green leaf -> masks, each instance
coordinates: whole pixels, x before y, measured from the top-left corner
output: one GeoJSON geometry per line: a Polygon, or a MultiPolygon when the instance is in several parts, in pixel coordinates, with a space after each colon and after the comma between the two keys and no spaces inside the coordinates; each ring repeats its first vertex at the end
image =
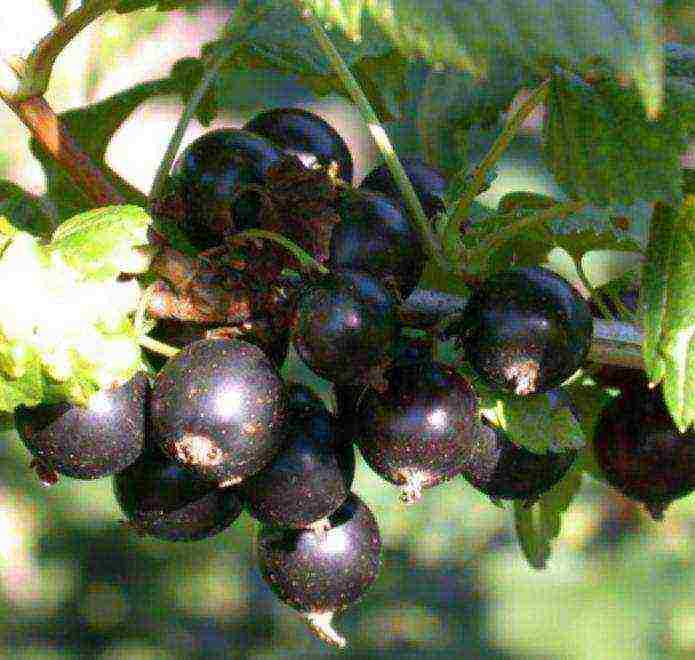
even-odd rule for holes
{"type": "Polygon", "coordinates": [[[695,90],[675,79],[671,79],[665,106],[658,120],[649,120],[633,87],[624,88],[613,78],[606,74],[591,85],[578,77],[556,69],[548,96],[548,110],[544,127],[546,159],[557,180],[570,198],[585,199],[602,208],[615,204],[631,205],[638,200],[654,201],[658,199],[678,200],[682,194],[681,157],[688,147],[688,137],[692,131],[695,90]]]}
{"type": "Polygon", "coordinates": [[[147,230],[151,222],[149,215],[140,207],[132,206],[114,206],[94,210],[81,214],[62,224],[56,231],[47,249],[60,252],[64,260],[73,268],[96,280],[112,279],[122,272],[132,272],[128,266],[132,259],[133,248],[148,245],[147,230]]]}
{"type": "Polygon", "coordinates": [[[565,476],[549,491],[543,495],[533,507],[526,506],[522,503],[514,502],[514,508],[515,528],[518,542],[529,564],[539,570],[545,568],[551,553],[551,542],[560,535],[563,516],[580,490],[582,482],[582,471],[575,464],[565,476]]]}
{"type": "Polygon", "coordinates": [[[537,570],[544,570],[551,553],[550,543],[544,536],[537,522],[534,518],[534,507],[530,507],[520,501],[514,501],[514,521],[518,544],[530,566],[537,570]]]}
{"type": "MultiPolygon", "coordinates": [[[[35,406],[42,402],[44,393],[43,386],[43,378],[41,372],[41,364],[36,353],[27,349],[21,376],[11,377],[0,368],[0,411],[9,413],[14,411],[19,405],[30,406],[35,406]]],[[[5,354],[10,350],[8,344],[0,344],[0,348],[5,354]]]]}
{"type": "Polygon", "coordinates": [[[642,277],[642,295],[645,302],[646,312],[644,323],[645,337],[643,350],[647,373],[653,382],[663,382],[664,398],[677,427],[683,432],[695,422],[695,346],[695,232],[695,194],[686,197],[679,209],[663,204],[656,204],[652,221],[649,247],[642,277]]]}
{"type": "Polygon", "coordinates": [[[452,67],[444,68],[431,68],[427,76],[422,90],[418,90],[417,119],[419,134],[427,159],[436,164],[445,172],[452,173],[470,169],[470,154],[473,140],[480,139],[482,133],[494,138],[500,131],[499,122],[500,115],[506,110],[521,88],[535,86],[539,81],[537,77],[516,59],[500,55],[490,63],[488,75],[484,78],[475,75],[471,72],[458,70],[452,67]]]}
{"type": "Polygon", "coordinates": [[[495,407],[496,416],[500,425],[514,442],[536,453],[543,453],[547,451],[561,451],[580,448],[585,444],[585,436],[580,424],[568,406],[562,404],[555,398],[545,393],[529,397],[498,397],[495,407]]]}
{"type": "MultiPolygon", "coordinates": [[[[574,67],[594,57],[602,57],[618,72],[634,79],[651,113],[661,106],[663,52],[660,38],[661,26],[657,1],[609,0],[571,0],[551,3],[540,0],[519,0],[515,2],[500,0],[478,0],[467,2],[456,0],[434,0],[425,3],[420,0],[354,0],[350,2],[330,2],[311,0],[310,4],[323,22],[339,26],[347,35],[364,42],[369,39],[372,26],[376,25],[401,52],[422,57],[431,63],[443,63],[481,75],[490,75],[490,64],[502,52],[529,66],[541,66],[549,61],[562,61],[574,67]]],[[[269,6],[275,3],[269,1],[262,4],[269,6]]]]}
{"type": "Polygon", "coordinates": [[[43,236],[49,235],[53,228],[52,222],[36,197],[26,192],[16,185],[8,181],[0,180],[0,215],[6,218],[16,229],[29,232],[36,235],[43,236]]]}

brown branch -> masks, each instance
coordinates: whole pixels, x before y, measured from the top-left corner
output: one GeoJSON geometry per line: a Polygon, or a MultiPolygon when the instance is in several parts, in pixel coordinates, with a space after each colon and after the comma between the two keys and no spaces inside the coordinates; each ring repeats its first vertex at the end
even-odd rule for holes
{"type": "MultiPolygon", "coordinates": [[[[26,126],[48,154],[60,165],[78,187],[98,206],[121,205],[127,201],[108,179],[104,173],[70,135],[62,122],[43,97],[33,97],[23,101],[14,102],[6,100],[9,106],[26,126]]],[[[133,188],[124,181],[124,185],[133,188]]],[[[118,175],[111,173],[118,179],[118,175]]]]}

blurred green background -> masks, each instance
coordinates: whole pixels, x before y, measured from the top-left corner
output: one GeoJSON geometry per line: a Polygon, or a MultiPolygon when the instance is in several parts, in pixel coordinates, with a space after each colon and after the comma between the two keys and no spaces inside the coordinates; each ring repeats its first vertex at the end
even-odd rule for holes
{"type": "MultiPolygon", "coordinates": [[[[581,659],[695,658],[695,564],[695,496],[671,506],[663,523],[653,523],[642,510],[588,477],[568,514],[546,571],[529,569],[516,545],[510,508],[499,509],[459,479],[427,492],[420,504],[408,509],[398,501],[396,489],[375,477],[359,459],[355,488],[379,519],[384,544],[381,577],[361,603],[338,618],[336,627],[350,639],[348,651],[336,652],[315,641],[292,611],[277,602],[261,580],[253,561],[254,525],[246,515],[218,538],[193,544],[172,544],[138,537],[122,526],[109,479],[88,483],[65,478],[52,489],[42,489],[28,467],[29,457],[13,432],[0,432],[0,658],[84,658],[150,660],[170,658],[244,658],[262,660],[340,655],[353,658],[398,658],[581,659]]],[[[48,98],[58,111],[99,100],[138,81],[164,75],[179,58],[198,54],[200,45],[213,38],[229,7],[224,2],[195,14],[143,12],[103,20],[82,34],[61,59],[48,98]]],[[[226,114],[213,125],[241,125],[255,110],[269,105],[300,104],[328,118],[348,140],[356,159],[357,181],[370,169],[377,155],[355,110],[338,97],[316,99],[291,80],[270,76],[240,76],[238,95],[240,111],[226,114]]],[[[109,164],[146,192],[181,109],[180,101],[161,99],[143,105],[116,136],[108,151],[109,164]]],[[[557,190],[538,156],[538,116],[532,119],[500,165],[500,177],[483,200],[492,205],[509,189],[529,189],[552,193],[557,190]]],[[[45,190],[44,174],[27,149],[27,133],[4,107],[0,107],[0,174],[40,196],[45,190]]],[[[0,40],[12,50],[26,49],[55,22],[46,0],[0,5],[0,40]]],[[[186,144],[207,129],[194,122],[186,136],[186,144]]]]}

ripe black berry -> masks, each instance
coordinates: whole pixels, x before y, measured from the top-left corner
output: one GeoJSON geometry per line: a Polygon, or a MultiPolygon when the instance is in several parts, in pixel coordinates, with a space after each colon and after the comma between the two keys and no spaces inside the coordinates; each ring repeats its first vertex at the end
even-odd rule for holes
{"type": "Polygon", "coordinates": [[[84,407],[67,403],[46,404],[33,408],[20,407],[16,412],[16,425],[21,438],[28,449],[37,460],[37,467],[45,472],[47,484],[56,481],[50,475],[54,472],[78,479],[95,479],[114,474],[132,464],[142,453],[145,443],[146,408],[149,395],[149,384],[146,376],[139,372],[130,381],[115,389],[101,391],[92,397],[88,405],[84,407]]]}
{"type": "Polygon", "coordinates": [[[381,540],[377,523],[371,511],[356,495],[351,494],[344,505],[330,517],[331,527],[323,537],[310,531],[283,530],[267,527],[261,528],[258,538],[258,558],[262,576],[278,598],[302,614],[311,628],[322,640],[343,648],[347,643],[332,627],[332,616],[360,599],[378,576],[381,540]]]}
{"type": "Polygon", "coordinates": [[[331,235],[329,265],[333,268],[351,269],[370,273],[381,280],[392,279],[402,297],[406,299],[416,286],[424,269],[425,257],[417,235],[413,230],[401,205],[392,198],[377,192],[363,191],[350,191],[342,196],[338,208],[341,221],[333,230],[331,235]]]}
{"type": "Polygon", "coordinates": [[[297,156],[305,166],[310,168],[318,164],[325,168],[336,167],[338,177],[351,185],[353,177],[353,164],[350,152],[344,141],[334,128],[320,117],[310,112],[297,108],[277,108],[260,113],[245,125],[244,129],[267,138],[288,152],[297,156]]]}
{"type": "Polygon", "coordinates": [[[490,386],[519,395],[526,395],[550,390],[558,386],[583,364],[589,351],[593,329],[593,321],[587,304],[564,279],[548,270],[538,267],[529,267],[500,272],[491,277],[474,293],[461,314],[461,318],[447,329],[446,335],[457,337],[471,365],[490,386]]]}
{"type": "MultiPolygon", "coordinates": [[[[246,186],[262,184],[269,168],[279,163],[282,157],[281,150],[263,137],[237,129],[221,129],[207,133],[190,144],[183,152],[173,168],[173,173],[185,206],[185,215],[182,228],[195,246],[202,250],[219,245],[232,222],[231,208],[236,198],[246,186]]],[[[236,209],[233,220],[235,229],[246,229],[254,224],[257,208],[247,208],[243,205],[236,209]]]]}
{"type": "MultiPolygon", "coordinates": [[[[427,217],[432,218],[445,211],[444,200],[448,182],[441,172],[418,158],[404,158],[401,162],[422,205],[427,217]]],[[[370,172],[360,185],[360,189],[365,189],[380,192],[394,198],[402,201],[400,192],[386,164],[382,164],[370,172]]]]}
{"type": "Polygon", "coordinates": [[[264,524],[301,529],[311,528],[320,531],[325,530],[328,523],[327,518],[343,504],[349,492],[337,455],[338,441],[333,417],[318,399],[306,388],[294,383],[288,391],[288,414],[285,422],[283,446],[273,460],[258,473],[245,481],[241,488],[244,500],[250,514],[264,524]]]}
{"type": "Polygon", "coordinates": [[[380,283],[368,274],[351,271],[339,271],[319,282],[311,284],[299,294],[291,334],[293,343],[303,361],[319,375],[334,382],[350,382],[365,374],[372,368],[381,364],[391,349],[397,333],[394,299],[380,283]]]}
{"type": "Polygon", "coordinates": [[[151,410],[155,441],[171,456],[205,479],[216,481],[222,486],[234,485],[258,471],[270,461],[280,448],[286,405],[283,383],[271,362],[259,348],[244,341],[232,339],[200,340],[187,346],[166,364],[157,376],[153,390],[151,410]]]}
{"type": "Polygon", "coordinates": [[[603,410],[594,437],[594,444],[598,461],[610,484],[629,498],[644,503],[654,519],[661,519],[667,505],[695,490],[695,431],[680,433],[675,426],[666,406],[660,388],[648,389],[646,376],[639,380],[634,379],[626,383],[622,393],[603,410]]]}
{"type": "Polygon", "coordinates": [[[113,483],[114,492],[118,503],[129,523],[138,533],[169,541],[196,541],[216,535],[234,522],[241,513],[241,502],[232,489],[219,489],[215,483],[203,480],[158,450],[149,450],[125,470],[114,476],[113,483]]]}
{"type": "Polygon", "coordinates": [[[494,499],[503,499],[522,500],[532,503],[561,480],[576,459],[577,452],[573,450],[558,452],[549,451],[543,454],[534,453],[512,442],[501,429],[483,421],[478,426],[475,441],[470,443],[462,476],[476,488],[494,499]]]}
{"type": "Polygon", "coordinates": [[[420,499],[422,489],[433,487],[461,473],[475,428],[477,416],[477,399],[469,382],[448,366],[434,361],[416,362],[394,365],[384,373],[388,388],[382,392],[368,391],[359,403],[356,443],[369,466],[383,478],[401,487],[401,499],[410,505],[420,499]]]}

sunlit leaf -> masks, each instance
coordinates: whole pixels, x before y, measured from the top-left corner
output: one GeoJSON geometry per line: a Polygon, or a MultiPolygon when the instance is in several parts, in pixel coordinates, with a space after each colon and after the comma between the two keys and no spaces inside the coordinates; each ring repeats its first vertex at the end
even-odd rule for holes
{"type": "Polygon", "coordinates": [[[147,229],[151,222],[150,217],[142,208],[133,206],[122,206],[97,209],[79,215],[64,223],[57,229],[49,246],[50,250],[59,251],[64,259],[71,267],[83,272],[93,279],[102,279],[115,278],[121,271],[133,272],[124,266],[130,261],[133,249],[147,244],[147,229]]]}
{"type": "Polygon", "coordinates": [[[680,208],[657,203],[652,220],[650,242],[642,278],[642,293],[646,311],[644,326],[645,331],[644,356],[647,373],[653,382],[663,382],[664,398],[678,428],[683,432],[695,422],[695,312],[695,194],[688,194],[680,208]]]}

